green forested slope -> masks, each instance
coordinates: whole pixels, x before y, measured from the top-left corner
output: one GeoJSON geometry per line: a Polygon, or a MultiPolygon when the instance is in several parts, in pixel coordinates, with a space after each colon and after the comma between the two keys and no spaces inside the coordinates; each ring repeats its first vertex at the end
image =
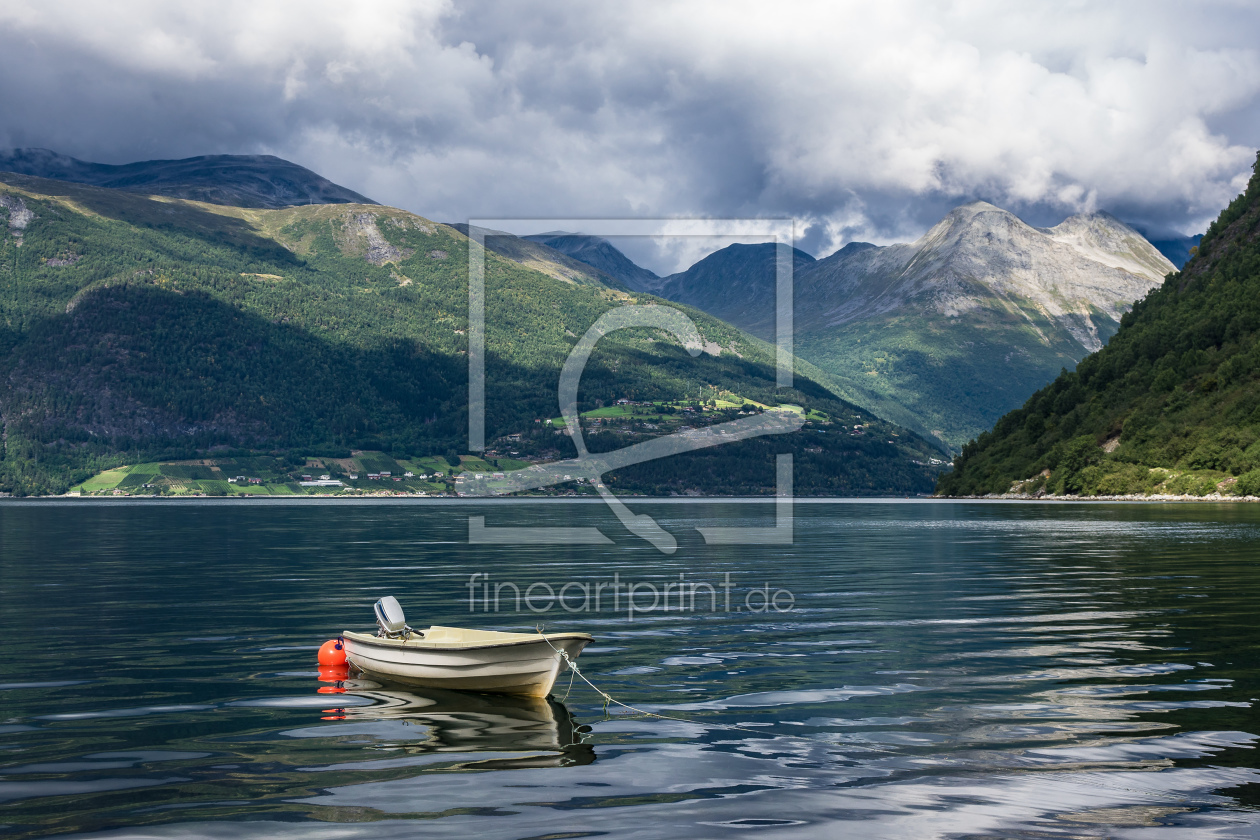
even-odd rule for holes
{"type": "MultiPolygon", "coordinates": [[[[381,450],[410,458],[464,450],[467,424],[467,238],[450,228],[392,208],[360,205],[318,205],[269,210],[207,205],[8,174],[0,175],[0,416],[3,422],[0,492],[57,493],[104,468],[160,459],[201,457],[224,449],[340,456],[353,449],[381,450]]],[[[870,425],[863,436],[820,435],[825,453],[861,456],[838,459],[841,483],[869,492],[912,492],[931,488],[932,470],[914,464],[935,454],[926,443],[843,403],[803,372],[794,391],[775,392],[772,348],[697,310],[690,310],[710,350],[696,359],[665,335],[644,330],[619,332],[602,340],[583,378],[582,409],[619,399],[676,399],[718,387],[764,403],[789,402],[870,425]]],[[[555,416],[557,375],[574,342],[601,313],[614,306],[654,300],[595,283],[577,283],[539,273],[492,253],[487,255],[487,439],[536,429],[535,419],[555,416]]],[[[742,458],[737,447],[723,447],[729,468],[742,458]]],[[[701,489],[732,488],[719,477],[701,489]]],[[[548,442],[563,457],[572,443],[548,442]]]]}
{"type": "Polygon", "coordinates": [[[1190,262],[1123,316],[1120,329],[1105,348],[1081,361],[1075,372],[1063,374],[967,447],[938,485],[940,494],[963,495],[1015,491],[1086,495],[1165,492],[1204,495],[1215,492],[1260,496],[1260,269],[1260,155],[1246,192],[1234,200],[1207,232],[1190,262]]]}
{"type": "MultiPolygon", "coordinates": [[[[956,451],[981,429],[988,428],[1039,384],[1052,380],[1060,370],[1073,366],[1085,350],[1030,304],[1021,310],[981,292],[975,296],[983,301],[959,319],[926,309],[883,313],[847,324],[843,328],[803,331],[796,339],[794,351],[829,373],[836,382],[837,393],[919,433],[933,436],[956,451]]],[[[1094,321],[1103,340],[1108,338],[1115,322],[1097,314],[1094,321]]]]}

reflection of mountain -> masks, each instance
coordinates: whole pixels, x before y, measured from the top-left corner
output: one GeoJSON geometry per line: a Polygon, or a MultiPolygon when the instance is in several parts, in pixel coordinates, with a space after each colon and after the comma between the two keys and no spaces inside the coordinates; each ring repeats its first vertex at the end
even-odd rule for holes
{"type": "Polygon", "coordinates": [[[371,700],[373,705],[345,707],[345,720],[403,720],[428,730],[426,734],[401,745],[403,750],[411,754],[433,753],[542,751],[550,754],[478,762],[478,767],[509,768],[584,765],[596,760],[592,747],[583,742],[578,723],[563,704],[546,699],[444,691],[437,689],[401,689],[364,680],[346,682],[347,694],[371,700]]]}

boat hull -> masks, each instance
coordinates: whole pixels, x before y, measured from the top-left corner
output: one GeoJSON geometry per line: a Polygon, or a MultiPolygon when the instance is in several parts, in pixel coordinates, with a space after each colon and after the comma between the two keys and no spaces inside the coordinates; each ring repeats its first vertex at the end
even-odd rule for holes
{"type": "Polygon", "coordinates": [[[565,651],[573,661],[592,640],[587,634],[549,634],[546,638],[524,634],[486,634],[513,638],[481,644],[467,642],[449,645],[421,640],[384,639],[347,631],[344,636],[347,661],[363,673],[385,681],[406,685],[546,698],[564,664],[560,651],[565,651]]]}

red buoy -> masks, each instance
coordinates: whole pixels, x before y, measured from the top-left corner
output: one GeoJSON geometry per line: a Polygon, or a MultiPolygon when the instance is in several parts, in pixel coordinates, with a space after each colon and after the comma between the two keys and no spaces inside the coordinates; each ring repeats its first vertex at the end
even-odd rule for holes
{"type": "Polygon", "coordinates": [[[323,644],[319,650],[318,657],[318,661],[321,666],[344,665],[347,660],[343,642],[339,639],[331,639],[323,644]]]}

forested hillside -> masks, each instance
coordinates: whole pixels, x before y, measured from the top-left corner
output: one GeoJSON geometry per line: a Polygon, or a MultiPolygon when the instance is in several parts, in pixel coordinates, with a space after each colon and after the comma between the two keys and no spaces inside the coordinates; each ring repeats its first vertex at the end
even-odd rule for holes
{"type": "MultiPolygon", "coordinates": [[[[351,450],[377,450],[411,458],[464,452],[467,424],[467,239],[456,230],[393,208],[344,204],[253,210],[160,198],[5,173],[0,178],[0,412],[5,426],[0,491],[26,494],[59,492],[110,466],[223,453],[347,456],[351,450]]],[[[706,351],[695,359],[663,332],[626,330],[602,340],[582,380],[582,409],[621,400],[677,400],[721,392],[766,404],[796,403],[832,431],[784,449],[799,451],[804,476],[814,455],[835,466],[820,487],[851,486],[864,493],[925,491],[932,485],[932,446],[833,397],[802,364],[796,390],[776,392],[773,348],[695,310],[688,310],[703,334],[706,351]]],[[[522,433],[525,444],[558,457],[574,454],[570,440],[538,425],[557,414],[556,384],[561,366],[578,337],[609,307],[656,300],[600,284],[554,278],[489,252],[486,265],[487,441],[522,433]]],[[[686,485],[711,492],[748,490],[727,480],[749,469],[750,441],[707,456],[707,472],[686,485]]],[[[772,483],[773,460],[769,455],[757,487],[772,483]]],[[[651,486],[671,484],[654,474],[651,486]]]]}
{"type": "Polygon", "coordinates": [[[1075,372],[1065,373],[963,449],[952,473],[941,476],[938,492],[951,495],[1021,492],[1037,494],[1097,494],[1164,493],[1260,495],[1260,275],[1260,155],[1248,187],[1207,230],[1190,262],[1134,307],[1105,348],[1081,361],[1075,372]]]}

